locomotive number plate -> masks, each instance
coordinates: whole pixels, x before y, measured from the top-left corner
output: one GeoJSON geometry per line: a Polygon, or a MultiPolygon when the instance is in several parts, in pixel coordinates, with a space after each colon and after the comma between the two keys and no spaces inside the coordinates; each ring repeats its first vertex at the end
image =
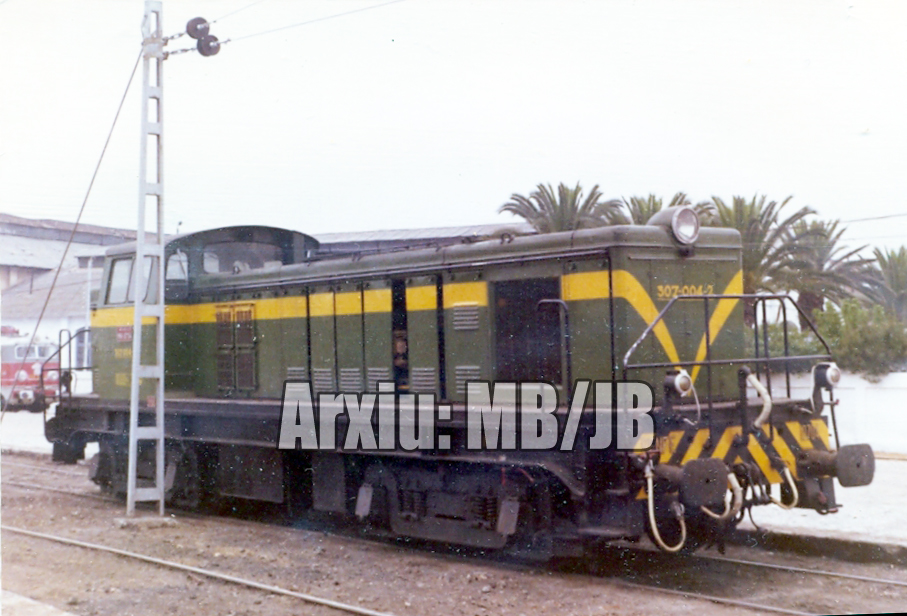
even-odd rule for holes
{"type": "Polygon", "coordinates": [[[705,285],[656,285],[657,299],[664,300],[671,299],[679,295],[709,295],[714,293],[714,284],[707,284],[705,285]]]}

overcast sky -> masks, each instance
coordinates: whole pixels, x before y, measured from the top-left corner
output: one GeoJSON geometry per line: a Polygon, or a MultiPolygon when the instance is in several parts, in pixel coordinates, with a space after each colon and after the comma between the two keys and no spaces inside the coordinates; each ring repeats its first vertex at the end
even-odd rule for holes
{"type": "MultiPolygon", "coordinates": [[[[231,224],[269,224],[314,233],[510,222],[496,211],[514,193],[529,194],[539,182],[598,185],[607,198],[686,191],[694,201],[759,193],[816,208],[823,217],[850,220],[907,213],[907,2],[746,1],[408,0],[276,32],[269,30],[385,3],[381,0],[263,0],[245,9],[253,0],[164,0],[164,33],[177,34],[196,15],[211,20],[244,9],[213,24],[211,32],[227,43],[216,57],[178,54],[165,61],[164,89],[166,230],[190,231],[231,224]]],[[[0,0],[0,212],[74,221],[141,44],[142,0],[0,0]]],[[[134,229],[138,189],[139,82],[135,80],[82,221],[134,229]]],[[[896,247],[907,243],[906,216],[850,224],[849,241],[896,247]]],[[[185,37],[169,42],[171,52],[195,42],[185,37]]]]}

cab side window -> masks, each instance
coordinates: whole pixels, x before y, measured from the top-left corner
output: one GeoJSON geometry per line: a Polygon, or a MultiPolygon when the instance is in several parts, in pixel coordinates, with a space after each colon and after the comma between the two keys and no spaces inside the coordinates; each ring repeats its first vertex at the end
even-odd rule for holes
{"type": "Polygon", "coordinates": [[[126,302],[131,278],[133,258],[124,258],[112,261],[110,278],[107,295],[107,304],[117,304],[126,302]]]}
{"type": "MultiPolygon", "coordinates": [[[[144,292],[141,299],[144,301],[149,299],[148,295],[151,288],[152,280],[152,275],[154,271],[153,265],[155,257],[150,256],[146,256],[144,262],[144,277],[146,282],[144,292]]],[[[135,292],[131,285],[130,286],[127,296],[127,300],[132,303],[135,299],[135,292]]]]}
{"type": "MultiPolygon", "coordinates": [[[[107,290],[107,304],[120,304],[134,301],[135,294],[132,285],[132,272],[134,257],[115,259],[111,266],[110,278],[107,290]]],[[[151,287],[154,257],[146,256],[144,264],[144,274],[146,282],[145,291],[142,297],[143,301],[148,298],[148,292],[151,287]]]]}
{"type": "Polygon", "coordinates": [[[186,253],[180,250],[176,251],[167,258],[167,266],[165,272],[165,277],[166,281],[188,281],[188,259],[186,253]]]}

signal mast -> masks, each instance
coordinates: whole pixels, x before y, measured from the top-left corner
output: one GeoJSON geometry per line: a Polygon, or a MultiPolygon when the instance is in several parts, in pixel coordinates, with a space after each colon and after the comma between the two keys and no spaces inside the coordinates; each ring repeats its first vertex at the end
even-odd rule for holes
{"type": "MultiPolygon", "coordinates": [[[[138,216],[135,258],[132,269],[132,290],[151,289],[155,293],[134,292],[134,312],[132,330],[132,367],[131,371],[127,490],[127,516],[135,515],[135,502],[159,502],[159,515],[164,516],[165,496],[164,362],[164,272],[163,137],[163,62],[171,55],[191,51],[191,48],[168,52],[163,49],[169,41],[183,36],[164,37],[162,33],[162,1],[146,0],[143,24],[141,125],[138,216]],[[152,441],[155,449],[155,478],[151,485],[138,485],[138,441],[152,441]],[[155,212],[151,224],[155,232],[151,238],[145,236],[147,210],[155,212]],[[145,324],[155,326],[154,340],[143,340],[142,329],[145,324]],[[143,380],[153,382],[153,391],[141,405],[140,394],[149,391],[141,387],[143,380]],[[145,412],[154,411],[153,422],[145,414],[139,422],[140,405],[145,412]],[[148,285],[152,277],[157,285],[148,285]],[[144,358],[153,363],[142,363],[144,358]]],[[[196,50],[203,56],[214,56],[220,51],[221,44],[215,35],[210,34],[210,25],[204,18],[196,17],[187,23],[185,34],[196,40],[196,50]]]]}

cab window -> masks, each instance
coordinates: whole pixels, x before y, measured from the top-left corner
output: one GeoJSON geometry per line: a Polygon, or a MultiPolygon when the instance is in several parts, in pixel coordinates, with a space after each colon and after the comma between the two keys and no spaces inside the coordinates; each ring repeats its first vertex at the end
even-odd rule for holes
{"type": "Polygon", "coordinates": [[[132,266],[133,258],[115,259],[112,264],[106,303],[111,304],[125,303],[127,300],[127,296],[131,278],[132,266]]]}
{"type": "Polygon", "coordinates": [[[186,253],[180,250],[178,250],[167,258],[167,267],[165,273],[165,279],[168,281],[184,281],[188,280],[188,259],[186,253]]]}
{"type": "MultiPolygon", "coordinates": [[[[135,295],[132,285],[132,273],[133,257],[114,260],[111,266],[111,271],[107,294],[107,304],[120,304],[134,301],[135,295]]],[[[148,291],[151,285],[151,279],[154,257],[146,256],[144,263],[144,274],[146,281],[145,292],[142,299],[147,299],[148,291]]]]}

